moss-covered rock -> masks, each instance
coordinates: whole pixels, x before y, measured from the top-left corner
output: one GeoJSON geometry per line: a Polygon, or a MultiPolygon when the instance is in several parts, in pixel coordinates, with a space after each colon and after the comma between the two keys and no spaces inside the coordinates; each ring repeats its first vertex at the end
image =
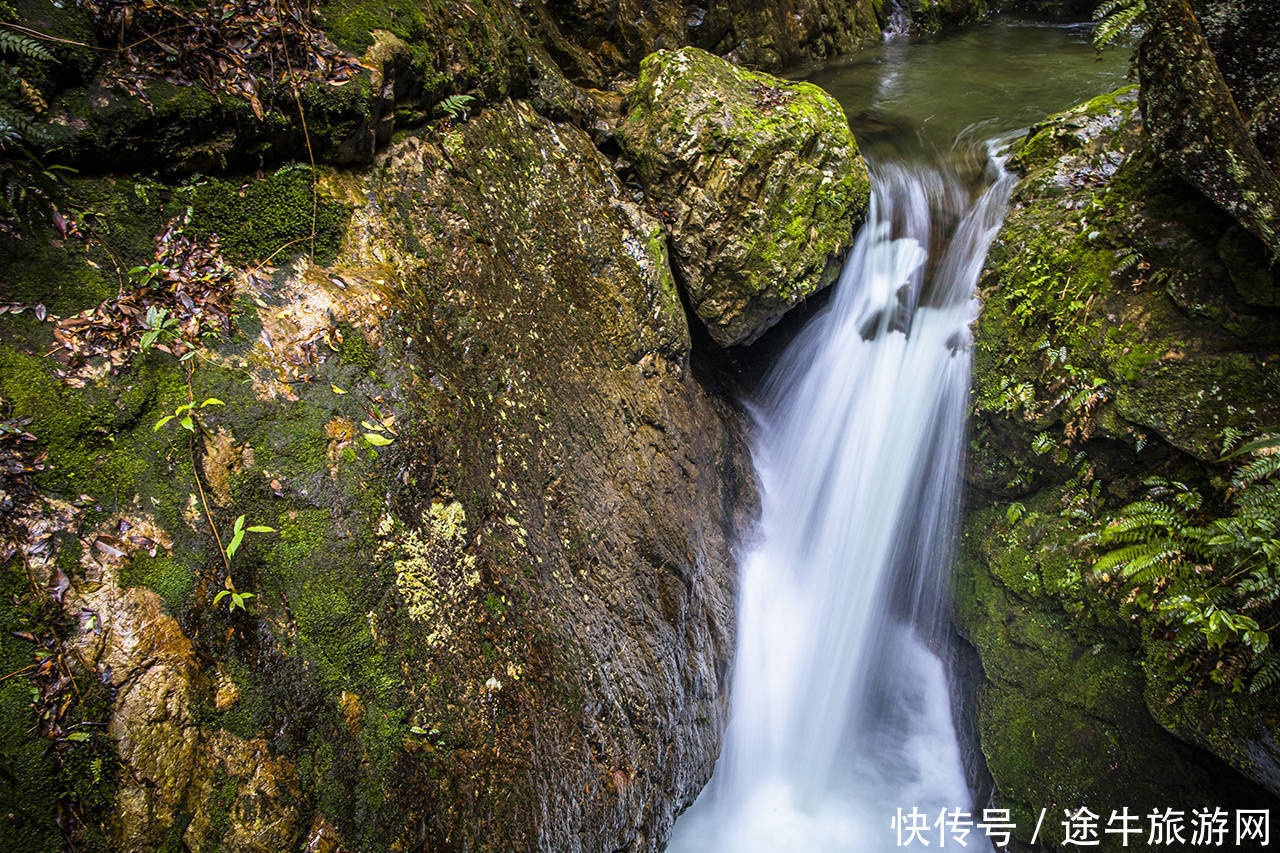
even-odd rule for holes
{"type": "Polygon", "coordinates": [[[835,280],[842,257],[869,202],[869,177],[843,112],[836,101],[813,84],[793,83],[739,68],[696,48],[655,52],[642,65],[640,81],[618,135],[651,204],[670,222],[670,240],[676,267],[695,313],[721,346],[751,342],[780,319],[787,309],[835,280]]]}
{"type": "Polygon", "coordinates": [[[965,546],[957,583],[959,624],[979,652],[985,673],[977,701],[982,748],[995,782],[996,800],[1028,818],[1025,840],[1039,807],[1088,807],[1096,812],[1142,803],[1162,808],[1169,802],[1269,803],[1265,792],[1249,785],[1246,776],[1274,793],[1274,760],[1266,743],[1275,717],[1259,703],[1220,694],[1212,686],[1174,697],[1161,626],[1125,605],[1126,587],[1092,574],[1093,554],[1078,541],[1119,506],[1143,494],[1143,481],[1152,474],[1200,483],[1220,475],[1221,432],[1228,427],[1250,432],[1279,418],[1275,353],[1280,345],[1269,314],[1253,296],[1272,287],[1264,246],[1182,181],[1152,161],[1130,86],[1050,118],[1015,145],[1010,162],[1026,172],[981,278],[983,307],[975,328],[974,425],[968,476],[976,492],[965,522],[965,546]]]}
{"type": "MultiPolygon", "coordinates": [[[[45,300],[63,318],[133,285],[115,270],[150,261],[153,236],[190,205],[189,237],[220,233],[240,269],[233,336],[205,343],[189,378],[174,358],[157,350],[73,369],[32,309],[0,317],[0,392],[7,416],[29,417],[44,469],[31,475],[40,495],[22,518],[55,538],[23,543],[29,572],[10,560],[0,615],[7,629],[30,630],[8,601],[40,604],[58,617],[53,630],[108,698],[83,716],[98,734],[68,750],[61,771],[41,757],[50,741],[34,732],[29,670],[1,684],[7,758],[49,785],[1,788],[9,846],[58,848],[57,801],[71,802],[93,825],[71,827],[72,842],[89,850],[95,832],[108,850],[295,848],[340,843],[351,849],[654,849],[711,772],[724,719],[723,681],[732,641],[730,537],[749,511],[752,486],[737,413],[703,389],[689,367],[690,337],[658,220],[641,209],[585,132],[508,101],[440,131],[402,139],[364,173],[320,172],[317,252],[275,250],[311,233],[313,173],[299,167],[243,183],[80,180],[68,235],[42,230],[5,238],[17,293],[35,303],[52,275],[71,282],[45,300]],[[160,419],[190,397],[223,401],[198,410],[195,434],[160,419]],[[229,559],[222,550],[239,515],[274,532],[249,534],[229,559]],[[217,595],[229,582],[252,596],[239,608],[217,595]],[[46,593],[67,578],[59,601],[46,593]]],[[[28,641],[0,644],[12,671],[34,662],[28,641]]]]}
{"type": "Polygon", "coordinates": [[[191,234],[201,238],[217,235],[224,255],[232,262],[246,262],[289,257],[303,251],[312,254],[316,263],[327,266],[337,255],[347,218],[346,207],[317,185],[320,177],[310,168],[295,166],[282,169],[264,178],[237,185],[225,180],[214,179],[191,185],[177,194],[177,201],[189,203],[192,209],[191,234]]]}

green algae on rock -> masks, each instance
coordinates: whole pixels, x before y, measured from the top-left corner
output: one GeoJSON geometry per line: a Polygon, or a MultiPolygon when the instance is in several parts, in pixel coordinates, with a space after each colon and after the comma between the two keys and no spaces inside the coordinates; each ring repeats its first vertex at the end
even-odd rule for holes
{"type": "Polygon", "coordinates": [[[750,343],[781,318],[789,308],[833,282],[869,201],[869,177],[842,109],[834,99],[812,84],[794,83],[737,67],[695,48],[659,52],[647,58],[618,136],[652,205],[669,221],[674,263],[694,311],[720,346],[750,343]]]}

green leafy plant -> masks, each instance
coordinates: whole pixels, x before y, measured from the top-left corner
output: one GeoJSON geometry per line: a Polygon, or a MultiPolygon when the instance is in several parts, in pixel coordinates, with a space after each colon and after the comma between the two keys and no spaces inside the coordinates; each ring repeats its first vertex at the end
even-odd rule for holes
{"type": "MultiPolygon", "coordinates": [[[[262,524],[246,525],[243,513],[234,522],[231,538],[225,548],[224,555],[229,565],[242,544],[246,533],[276,533],[275,528],[262,524]]],[[[239,592],[229,572],[224,583],[224,589],[218,592],[212,601],[215,607],[225,598],[228,602],[228,610],[233,613],[236,609],[246,610],[246,602],[255,595],[251,592],[239,592]]]]}
{"type": "Polygon", "coordinates": [[[1226,434],[1224,460],[1248,458],[1232,470],[1229,486],[1213,508],[1207,508],[1204,495],[1184,483],[1160,478],[1147,480],[1148,496],[1126,506],[1099,530],[1081,540],[1106,552],[1094,563],[1094,573],[1106,583],[1114,579],[1129,586],[1128,601],[1152,615],[1167,628],[1190,683],[1196,670],[1235,691],[1260,692],[1280,680],[1280,658],[1272,644],[1272,634],[1280,625],[1280,477],[1280,435],[1268,433],[1233,449],[1240,435],[1236,432],[1226,434]]]}
{"type": "Polygon", "coordinates": [[[237,609],[248,611],[245,605],[248,599],[255,597],[254,593],[248,592],[238,592],[233,585],[229,585],[228,587],[218,592],[214,599],[213,603],[215,608],[223,598],[228,598],[228,610],[232,612],[237,609]]]}
{"type": "Polygon", "coordinates": [[[178,332],[178,321],[169,316],[167,308],[150,305],[143,321],[144,331],[139,340],[139,350],[145,354],[164,336],[176,340],[178,332]]]}
{"type": "MultiPolygon", "coordinates": [[[[244,540],[244,533],[275,533],[275,528],[264,524],[244,524],[244,515],[236,517],[236,524],[232,525],[232,537],[228,543],[224,553],[229,565],[244,540]]],[[[253,593],[243,593],[236,589],[236,583],[228,571],[224,586],[214,597],[214,607],[218,606],[218,602],[227,599],[227,610],[231,612],[248,609],[243,604],[253,597],[253,593]]]]}
{"type": "Polygon", "coordinates": [[[380,413],[371,409],[370,413],[373,420],[362,420],[361,425],[366,431],[363,435],[366,442],[375,447],[382,447],[392,444],[396,436],[394,423],[395,419],[394,415],[382,417],[380,413]]]}
{"type": "Polygon", "coordinates": [[[153,431],[157,431],[176,418],[180,418],[179,425],[194,433],[197,429],[197,422],[192,413],[195,410],[217,405],[226,405],[219,399],[210,397],[204,400],[198,405],[191,403],[181,405],[176,408],[173,414],[162,417],[153,427],[153,431]]]}
{"type": "Polygon", "coordinates": [[[245,517],[242,513],[235,521],[233,527],[233,535],[226,549],[228,559],[233,558],[243,541],[246,532],[259,533],[271,533],[276,532],[274,528],[264,525],[255,525],[245,526],[245,517]]]}
{"type": "Polygon", "coordinates": [[[1093,16],[1096,26],[1093,37],[1093,45],[1099,49],[1117,44],[1132,38],[1141,37],[1146,31],[1148,10],[1146,0],[1105,0],[1096,9],[1093,16]]]}
{"type": "Polygon", "coordinates": [[[451,121],[466,121],[469,105],[474,101],[474,97],[470,95],[455,94],[444,99],[439,105],[440,110],[446,114],[451,121]]]}

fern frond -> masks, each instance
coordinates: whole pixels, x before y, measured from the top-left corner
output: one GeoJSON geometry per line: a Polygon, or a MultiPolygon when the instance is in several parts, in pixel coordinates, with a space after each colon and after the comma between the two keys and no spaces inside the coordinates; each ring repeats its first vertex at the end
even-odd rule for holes
{"type": "MultiPolygon", "coordinates": [[[[1267,455],[1263,451],[1272,451],[1280,447],[1280,436],[1268,434],[1243,444],[1232,452],[1222,457],[1222,461],[1249,453],[1257,453],[1261,455],[1267,455]]],[[[1224,452],[1228,449],[1224,438],[1224,452]]],[[[1228,430],[1224,430],[1224,437],[1228,435],[1228,430]]],[[[1229,431],[1238,435],[1238,431],[1229,431]]]]}
{"type": "Polygon", "coordinates": [[[15,148],[31,142],[39,143],[48,141],[50,137],[49,129],[33,117],[16,111],[0,102],[0,148],[15,148]]]}
{"type": "Polygon", "coordinates": [[[1236,469],[1233,473],[1231,486],[1236,491],[1241,491],[1248,487],[1272,476],[1280,467],[1280,454],[1270,454],[1259,456],[1247,464],[1236,469]]]}
{"type": "Polygon", "coordinates": [[[1099,573],[1120,569],[1127,578],[1137,572],[1156,567],[1169,568],[1174,557],[1180,555],[1180,549],[1168,539],[1140,542],[1115,549],[1102,556],[1094,565],[1094,570],[1099,573]]]}
{"type": "Polygon", "coordinates": [[[50,62],[54,60],[53,56],[44,46],[34,39],[25,35],[0,27],[0,52],[18,56],[29,60],[50,62]]]}
{"type": "Polygon", "coordinates": [[[1147,8],[1145,0],[1109,0],[1100,5],[1095,12],[1094,18],[1097,24],[1093,37],[1094,46],[1100,49],[1117,43],[1131,35],[1139,35],[1145,30],[1147,15],[1147,8]]]}
{"type": "Polygon", "coordinates": [[[1280,681],[1280,654],[1273,650],[1269,650],[1253,662],[1256,670],[1250,682],[1249,690],[1250,694],[1257,694],[1271,687],[1280,681]]]}

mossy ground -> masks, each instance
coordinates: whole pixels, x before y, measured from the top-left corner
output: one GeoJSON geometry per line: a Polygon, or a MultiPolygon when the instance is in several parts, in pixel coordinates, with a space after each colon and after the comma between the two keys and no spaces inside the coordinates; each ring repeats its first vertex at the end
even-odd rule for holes
{"type": "MultiPolygon", "coordinates": [[[[212,711],[212,695],[204,703],[206,720],[247,738],[273,731],[277,753],[306,766],[304,797],[368,849],[390,849],[396,817],[384,809],[410,723],[404,682],[409,644],[391,645],[373,633],[383,621],[394,632],[396,608],[389,557],[380,553],[379,527],[389,494],[380,473],[385,453],[360,442],[330,461],[326,425],[336,417],[361,420],[360,392],[387,393],[387,364],[358,328],[346,326],[341,351],[316,367],[314,383],[300,388],[296,402],[272,402],[254,391],[251,371],[237,364],[261,328],[252,304],[243,304],[233,335],[196,360],[191,391],[199,399],[217,396],[225,405],[200,411],[204,431],[229,433],[235,446],[253,449],[228,473],[228,499],[209,495],[215,523],[226,535],[236,514],[277,529],[275,536],[251,535],[235,558],[231,572],[242,590],[255,592],[257,616],[211,604],[225,571],[196,498],[189,432],[154,424],[189,397],[184,371],[173,357],[159,352],[129,357],[115,372],[82,388],[69,387],[56,378],[49,324],[36,321],[30,311],[0,319],[0,393],[14,418],[25,418],[47,458],[33,483],[43,497],[92,501],[86,525],[122,512],[144,511],[173,537],[172,549],[138,553],[120,569],[119,584],[150,588],[191,635],[202,637],[202,653],[223,661],[241,686],[242,698],[225,712],[212,711]],[[336,698],[345,690],[362,697],[367,722],[355,733],[342,721],[336,698]],[[339,384],[353,392],[341,396],[330,388],[339,384]]],[[[119,180],[79,181],[72,188],[86,236],[47,239],[48,233],[29,234],[6,243],[16,298],[44,303],[51,312],[69,314],[113,296],[122,283],[117,270],[149,261],[153,237],[175,211],[192,207],[191,234],[221,233],[232,257],[245,261],[297,256],[311,230],[310,170],[295,168],[238,186],[217,180],[177,187],[119,180]],[[293,252],[276,252],[293,241],[293,252]]],[[[98,753],[97,740],[71,748],[58,771],[44,755],[49,742],[32,735],[30,682],[20,674],[0,684],[7,768],[15,771],[4,803],[19,817],[4,823],[4,835],[22,849],[61,849],[62,837],[52,819],[54,804],[70,795],[93,816],[109,812],[117,765],[98,753]]],[[[18,563],[9,562],[0,604],[6,634],[0,649],[8,673],[31,664],[32,646],[9,635],[29,621],[11,602],[32,601],[18,563]]],[[[333,256],[345,225],[345,209],[321,197],[316,255],[333,256]]],[[[66,564],[74,583],[83,581],[75,558],[66,564]]],[[[77,844],[91,844],[95,829],[76,833],[77,844]]],[[[56,539],[63,551],[76,541],[69,533],[56,539]]],[[[216,794],[225,800],[233,779],[216,794]]]]}

